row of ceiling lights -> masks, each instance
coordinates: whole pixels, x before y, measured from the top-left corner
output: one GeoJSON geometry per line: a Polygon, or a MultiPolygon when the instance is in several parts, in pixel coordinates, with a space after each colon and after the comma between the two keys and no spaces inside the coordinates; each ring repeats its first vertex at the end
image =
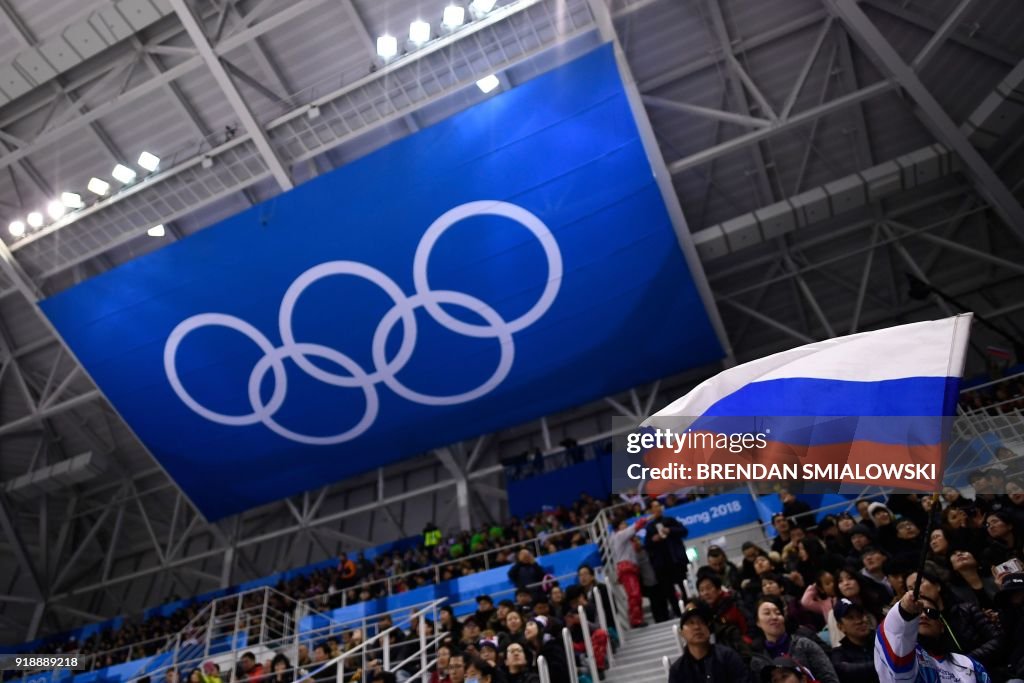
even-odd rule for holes
{"type": "MultiPolygon", "coordinates": [[[[54,199],[47,204],[45,213],[55,222],[70,212],[84,208],[85,204],[81,195],[73,192],[63,192],[58,199],[54,199]]],[[[15,238],[22,238],[29,229],[38,230],[47,223],[42,211],[33,211],[28,214],[24,220],[13,220],[8,227],[10,235],[15,238]]],[[[111,177],[123,185],[128,185],[134,182],[138,176],[137,171],[126,165],[118,163],[111,172],[111,177]]],[[[137,165],[148,173],[154,173],[160,165],[160,158],[151,153],[143,151],[137,161],[137,165]]],[[[110,183],[98,177],[92,177],[87,184],[87,190],[100,197],[106,196],[110,190],[110,183]]],[[[161,237],[165,234],[163,225],[158,225],[148,229],[148,234],[155,237],[161,237]]]]}
{"type": "MultiPolygon", "coordinates": [[[[412,49],[420,48],[432,39],[432,28],[430,23],[421,19],[417,19],[410,24],[408,42],[412,49]]],[[[462,26],[466,20],[466,9],[459,4],[451,4],[444,8],[441,24],[442,30],[450,32],[462,26]]],[[[386,63],[399,55],[398,39],[394,36],[386,33],[377,38],[376,45],[377,53],[386,63]]],[[[494,9],[497,0],[473,0],[468,7],[474,19],[481,19],[494,9]]],[[[501,84],[497,76],[493,74],[477,81],[477,86],[485,93],[489,93],[501,84]]]]}
{"type": "MultiPolygon", "coordinates": [[[[63,192],[59,199],[49,202],[45,210],[53,221],[60,220],[67,212],[84,208],[85,204],[79,194],[71,192],[63,192]]],[[[11,235],[16,238],[24,237],[28,229],[41,229],[46,223],[43,212],[33,211],[23,220],[16,220],[10,223],[8,228],[11,235]]],[[[466,20],[466,9],[457,4],[450,4],[443,10],[441,28],[450,32],[462,26],[466,20]]],[[[410,23],[409,42],[415,49],[431,41],[432,26],[428,22],[418,19],[410,23]]],[[[377,38],[376,46],[378,55],[387,62],[399,55],[397,39],[388,33],[377,38]]],[[[497,0],[473,0],[468,7],[474,19],[481,19],[494,9],[497,0]]],[[[132,184],[137,178],[136,171],[123,164],[116,164],[110,175],[123,185],[132,184]]],[[[143,151],[136,163],[151,174],[159,167],[160,159],[151,153],[143,151]]],[[[94,176],[88,181],[87,190],[101,197],[107,195],[110,189],[110,183],[94,176]]],[[[493,74],[476,81],[477,86],[485,93],[489,93],[500,85],[500,80],[493,74]]],[[[165,233],[164,225],[155,225],[146,232],[152,237],[163,237],[165,233]]]]}

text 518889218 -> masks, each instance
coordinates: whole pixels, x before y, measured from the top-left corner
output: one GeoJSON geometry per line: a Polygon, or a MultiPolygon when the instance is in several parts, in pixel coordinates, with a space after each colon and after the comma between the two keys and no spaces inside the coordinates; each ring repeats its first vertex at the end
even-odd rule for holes
{"type": "Polygon", "coordinates": [[[14,670],[23,671],[46,671],[59,669],[77,671],[86,670],[86,658],[75,655],[41,654],[5,654],[0,656],[0,671],[14,670]]]}

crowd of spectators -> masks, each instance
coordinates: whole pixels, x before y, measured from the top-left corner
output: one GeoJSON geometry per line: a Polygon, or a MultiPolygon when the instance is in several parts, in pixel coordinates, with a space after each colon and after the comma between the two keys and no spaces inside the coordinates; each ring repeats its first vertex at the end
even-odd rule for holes
{"type": "Polygon", "coordinates": [[[1024,374],[1018,374],[991,386],[986,386],[976,390],[967,390],[962,393],[959,403],[962,409],[972,413],[984,410],[987,414],[994,416],[1003,414],[1024,412],[1024,374]]]}
{"type": "MultiPolygon", "coordinates": [[[[589,543],[588,535],[580,527],[590,523],[607,505],[621,503],[619,499],[597,499],[585,493],[571,505],[551,507],[535,514],[481,527],[472,532],[444,534],[432,523],[426,525],[417,547],[381,554],[370,560],[362,554],[342,554],[336,566],[277,583],[270,605],[272,611],[281,613],[295,609],[291,601],[307,601],[318,611],[372,599],[514,563],[520,548],[528,547],[532,553],[543,555],[589,543]]],[[[89,668],[95,670],[156,654],[189,625],[207,606],[207,602],[192,602],[169,615],[127,621],[118,629],[106,629],[81,641],[74,638],[50,641],[36,649],[40,653],[91,655],[89,668]]],[[[259,615],[263,594],[251,594],[241,598],[241,608],[259,615]]],[[[221,612],[234,614],[239,605],[229,600],[219,605],[221,612]]],[[[168,602],[176,602],[181,598],[174,594],[168,602]]],[[[249,628],[259,629],[257,620],[249,628]]]]}
{"type": "Polygon", "coordinates": [[[844,683],[871,683],[878,680],[1006,682],[1024,677],[1024,484],[1009,467],[973,473],[974,498],[948,486],[939,498],[894,494],[885,502],[858,501],[856,513],[844,513],[817,520],[776,515],[772,521],[776,534],[769,547],[746,542],[739,567],[728,561],[718,547],[708,550],[709,563],[697,571],[698,596],[689,601],[679,623],[685,653],[672,667],[669,683],[694,683],[707,680],[844,683]],[[917,600],[912,589],[920,582],[917,600]]]}

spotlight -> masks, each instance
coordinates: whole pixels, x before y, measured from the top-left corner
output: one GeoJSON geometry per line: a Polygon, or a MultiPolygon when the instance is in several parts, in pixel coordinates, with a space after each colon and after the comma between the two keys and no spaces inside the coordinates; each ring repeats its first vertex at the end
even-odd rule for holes
{"type": "Polygon", "coordinates": [[[93,177],[88,181],[87,189],[93,193],[102,196],[107,194],[110,188],[110,184],[105,181],[95,177],[93,177]]]}
{"type": "Polygon", "coordinates": [[[163,224],[159,224],[152,227],[147,230],[147,235],[151,237],[159,238],[165,236],[165,228],[163,224]]]}
{"type": "Polygon", "coordinates": [[[84,205],[80,195],[76,193],[64,192],[61,196],[60,200],[63,205],[69,209],[78,209],[83,207],[84,205]]]}
{"type": "Polygon", "coordinates": [[[485,15],[491,11],[496,4],[496,0],[473,0],[470,6],[470,9],[479,16],[485,15]]]}
{"type": "Polygon", "coordinates": [[[306,115],[309,120],[314,120],[320,118],[321,112],[319,106],[313,105],[306,111],[306,115]]]}
{"type": "Polygon", "coordinates": [[[112,171],[111,174],[114,178],[123,184],[131,183],[136,177],[137,173],[133,170],[121,164],[117,164],[112,171]]]}
{"type": "Polygon", "coordinates": [[[214,163],[213,158],[208,155],[204,155],[201,161],[201,167],[204,169],[208,169],[212,167],[214,163]]]}
{"type": "Polygon", "coordinates": [[[500,85],[500,82],[496,75],[492,74],[477,81],[476,84],[484,94],[491,92],[500,85]]]}
{"type": "Polygon", "coordinates": [[[442,22],[445,27],[452,29],[459,27],[465,22],[465,12],[464,8],[458,5],[449,5],[444,9],[442,22]]]}
{"type": "Polygon", "coordinates": [[[49,216],[54,220],[58,220],[65,214],[66,208],[62,202],[58,200],[53,200],[47,204],[46,210],[49,216]]]}
{"type": "Polygon", "coordinates": [[[29,226],[33,228],[38,228],[42,226],[44,222],[43,215],[39,212],[34,211],[28,214],[26,219],[29,226]]]}
{"type": "Polygon", "coordinates": [[[19,220],[15,220],[9,224],[9,233],[14,237],[19,237],[23,236],[26,230],[26,226],[25,223],[19,220]]]}
{"type": "Polygon", "coordinates": [[[155,171],[158,167],[160,162],[160,158],[144,150],[139,157],[137,162],[139,166],[150,172],[155,171]]]}
{"type": "Polygon", "coordinates": [[[378,36],[376,46],[378,55],[383,59],[388,60],[394,57],[398,54],[398,49],[396,37],[386,34],[379,37],[378,36]]]}
{"type": "Polygon", "coordinates": [[[416,45],[422,45],[430,40],[431,27],[429,23],[421,20],[417,20],[410,23],[409,36],[409,40],[416,45]]]}

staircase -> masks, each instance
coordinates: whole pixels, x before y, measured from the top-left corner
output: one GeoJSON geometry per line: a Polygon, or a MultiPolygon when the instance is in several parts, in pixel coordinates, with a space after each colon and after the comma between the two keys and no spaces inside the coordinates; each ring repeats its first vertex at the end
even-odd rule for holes
{"type": "Polygon", "coordinates": [[[668,657],[670,663],[675,661],[681,653],[677,627],[678,619],[672,618],[664,622],[655,624],[649,613],[645,615],[650,625],[645,628],[631,629],[625,634],[626,638],[614,657],[614,664],[606,673],[605,683],[665,683],[666,677],[662,662],[664,656],[668,657]]]}

